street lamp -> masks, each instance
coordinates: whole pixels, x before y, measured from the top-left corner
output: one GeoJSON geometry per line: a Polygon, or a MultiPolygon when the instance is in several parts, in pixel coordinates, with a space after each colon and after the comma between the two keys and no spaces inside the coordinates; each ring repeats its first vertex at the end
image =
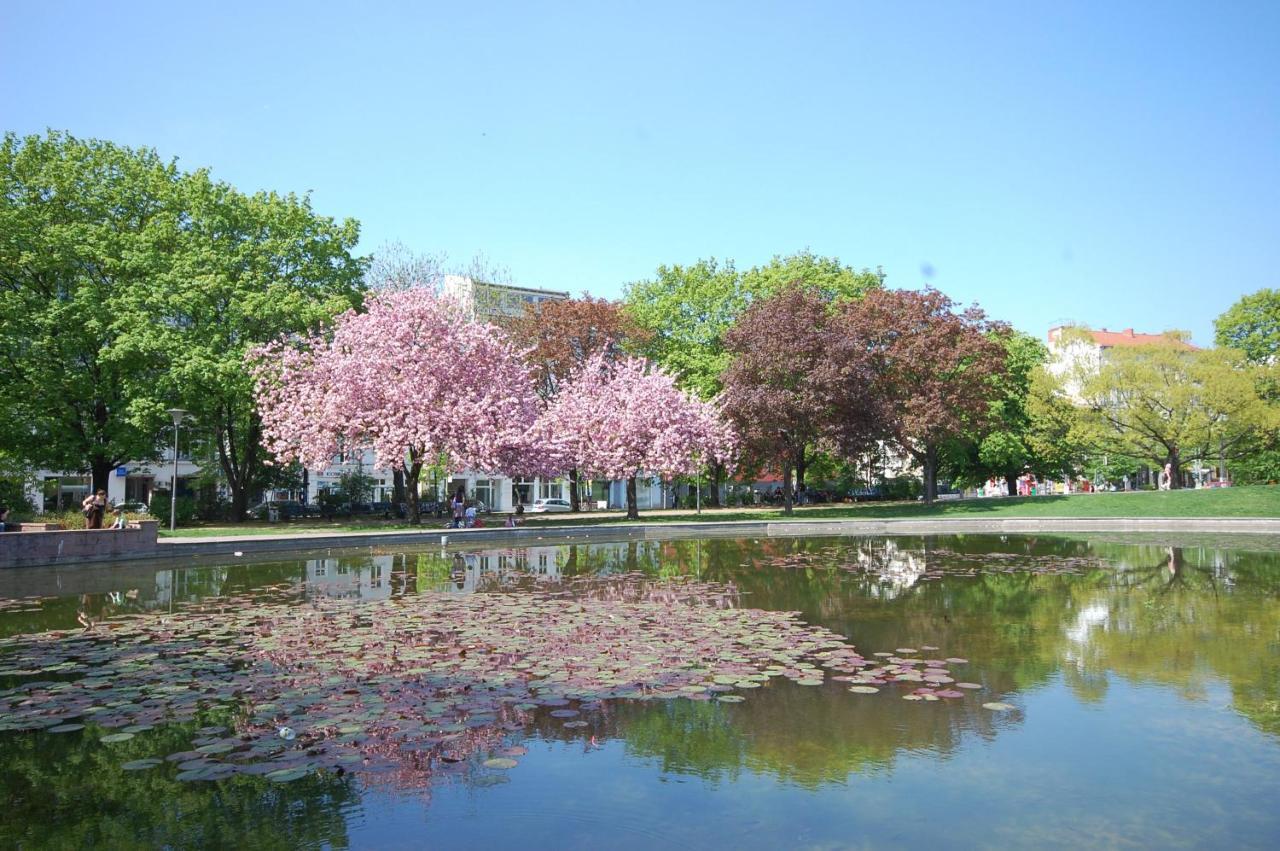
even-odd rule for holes
{"type": "Polygon", "coordinates": [[[171,505],[170,532],[174,531],[176,527],[176,508],[179,428],[180,424],[189,414],[186,410],[179,408],[173,408],[166,411],[172,418],[174,426],[174,434],[173,457],[171,487],[171,505]]]}

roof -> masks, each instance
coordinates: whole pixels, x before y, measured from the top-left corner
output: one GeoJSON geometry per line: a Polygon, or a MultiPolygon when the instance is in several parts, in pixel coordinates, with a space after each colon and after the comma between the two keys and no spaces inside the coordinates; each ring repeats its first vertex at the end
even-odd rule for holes
{"type": "MultiPolygon", "coordinates": [[[[1173,342],[1180,347],[1190,350],[1199,350],[1196,346],[1184,340],[1173,338],[1164,333],[1155,334],[1135,332],[1132,327],[1118,331],[1112,331],[1105,328],[1097,329],[1079,328],[1085,333],[1091,336],[1095,343],[1102,348],[1141,346],[1173,342]]],[[[1049,330],[1048,337],[1050,342],[1056,341],[1061,332],[1070,326],[1057,326],[1049,330]]]]}

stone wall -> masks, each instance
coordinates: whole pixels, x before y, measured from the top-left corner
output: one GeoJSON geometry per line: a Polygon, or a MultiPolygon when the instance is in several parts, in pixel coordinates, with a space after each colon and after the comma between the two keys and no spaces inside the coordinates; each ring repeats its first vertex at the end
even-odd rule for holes
{"type": "Polygon", "coordinates": [[[157,547],[158,520],[142,520],[131,524],[127,529],[34,531],[8,532],[0,533],[0,568],[42,564],[66,564],[79,562],[108,561],[133,557],[145,557],[154,555],[157,547]]]}

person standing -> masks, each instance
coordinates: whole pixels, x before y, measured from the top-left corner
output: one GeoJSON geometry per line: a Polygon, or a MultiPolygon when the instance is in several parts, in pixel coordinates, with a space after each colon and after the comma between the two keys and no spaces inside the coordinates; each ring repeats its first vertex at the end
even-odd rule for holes
{"type": "Polygon", "coordinates": [[[465,502],[461,486],[455,493],[451,504],[452,514],[452,520],[451,524],[452,528],[462,528],[463,523],[465,502]]]}
{"type": "Polygon", "coordinates": [[[101,530],[106,506],[106,491],[100,489],[94,494],[89,494],[82,503],[82,512],[86,522],[86,529],[101,530]]]}
{"type": "Polygon", "coordinates": [[[6,524],[8,519],[9,511],[8,507],[0,503],[0,533],[4,533],[8,528],[6,524]]]}

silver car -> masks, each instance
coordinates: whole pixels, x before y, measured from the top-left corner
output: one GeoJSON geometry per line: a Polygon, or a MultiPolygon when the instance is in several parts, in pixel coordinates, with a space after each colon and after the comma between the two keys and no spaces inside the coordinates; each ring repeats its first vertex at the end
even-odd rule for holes
{"type": "Polygon", "coordinates": [[[537,499],[528,509],[531,513],[566,512],[571,511],[571,506],[568,500],[560,499],[537,499]]]}

